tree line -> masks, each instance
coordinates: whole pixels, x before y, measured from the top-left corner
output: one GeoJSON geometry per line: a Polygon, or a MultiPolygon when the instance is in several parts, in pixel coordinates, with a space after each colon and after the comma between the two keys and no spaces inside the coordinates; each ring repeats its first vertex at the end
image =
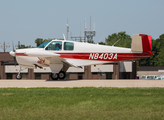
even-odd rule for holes
{"type": "MultiPolygon", "coordinates": [[[[152,51],[154,54],[154,55],[148,58],[140,59],[137,60],[138,65],[141,66],[164,66],[164,46],[163,48],[164,44],[164,34],[163,34],[159,36],[160,37],[156,39],[152,39],[152,51]]],[[[100,42],[99,44],[112,46],[113,45],[118,47],[122,47],[131,48],[131,43],[132,39],[130,35],[126,34],[126,32],[124,31],[122,32],[114,33],[110,35],[107,36],[107,38],[105,38],[105,42],[100,42]]],[[[37,47],[41,44],[49,40],[53,40],[51,39],[45,39],[43,40],[42,38],[38,38],[35,40],[36,46],[37,47]]],[[[19,44],[18,49],[27,48],[32,48],[33,46],[29,45],[31,46],[20,45],[19,44]]],[[[54,37],[53,39],[55,39],[54,37]]],[[[63,40],[62,38],[61,40],[63,40]]],[[[93,41],[92,43],[94,43],[93,41]]]]}

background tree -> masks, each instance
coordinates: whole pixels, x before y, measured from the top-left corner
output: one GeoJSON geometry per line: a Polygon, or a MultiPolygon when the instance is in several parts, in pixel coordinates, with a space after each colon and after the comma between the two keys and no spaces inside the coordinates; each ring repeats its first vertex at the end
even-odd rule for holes
{"type": "Polygon", "coordinates": [[[99,42],[100,45],[106,45],[106,43],[104,42],[99,42]]]}
{"type": "Polygon", "coordinates": [[[117,43],[113,46],[123,47],[130,48],[131,46],[131,41],[132,39],[129,34],[128,36],[124,30],[123,32],[115,33],[111,34],[113,35],[108,35],[108,38],[105,38],[106,45],[110,45],[111,47],[116,41],[117,43]]]}
{"type": "Polygon", "coordinates": [[[157,66],[164,66],[164,34],[163,34],[161,35],[160,35],[158,39],[155,40],[155,43],[153,48],[155,49],[153,51],[154,55],[154,65],[157,66]]]}
{"type": "MultiPolygon", "coordinates": [[[[164,34],[160,35],[158,39],[154,40],[153,38],[152,41],[152,51],[154,54],[154,55],[148,58],[140,59],[137,60],[138,65],[141,66],[164,66],[164,34]]],[[[108,35],[108,38],[105,39],[106,44],[111,46],[112,45],[117,41],[119,41],[114,45],[120,47],[125,47],[130,48],[131,46],[131,42],[132,38],[128,35],[127,36],[126,32],[121,32],[117,33],[113,33],[112,35],[108,35]]]]}
{"type": "Polygon", "coordinates": [[[31,48],[35,48],[30,45],[28,46],[27,44],[27,46],[20,44],[22,45],[18,45],[18,49],[31,48]]]}

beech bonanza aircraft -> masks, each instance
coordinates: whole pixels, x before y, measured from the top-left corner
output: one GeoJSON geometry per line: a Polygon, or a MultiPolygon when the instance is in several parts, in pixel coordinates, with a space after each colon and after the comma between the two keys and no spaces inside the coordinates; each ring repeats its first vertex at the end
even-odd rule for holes
{"type": "Polygon", "coordinates": [[[21,79],[22,77],[20,73],[23,67],[24,68],[33,68],[33,69],[37,68],[50,67],[51,71],[52,71],[51,76],[52,80],[63,79],[66,77],[66,72],[69,67],[77,67],[82,68],[82,66],[93,65],[108,63],[111,63],[120,61],[137,59],[149,57],[153,55],[152,50],[151,36],[150,35],[140,34],[135,34],[137,35],[133,35],[131,49],[129,48],[118,47],[101,45],[97,44],[92,44],[88,43],[71,41],[65,40],[51,40],[46,42],[42,44],[37,48],[33,48],[23,49],[14,50],[9,53],[13,56],[15,61],[15,57],[20,67],[20,69],[17,75],[16,76],[17,79],[21,79]]]}

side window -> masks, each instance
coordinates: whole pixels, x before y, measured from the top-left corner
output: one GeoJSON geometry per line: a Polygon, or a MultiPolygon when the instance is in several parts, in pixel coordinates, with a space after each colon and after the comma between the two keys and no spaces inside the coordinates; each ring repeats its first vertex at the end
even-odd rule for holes
{"type": "Polygon", "coordinates": [[[70,42],[65,42],[64,45],[64,50],[74,50],[74,43],[70,42]]]}
{"type": "Polygon", "coordinates": [[[58,51],[62,49],[62,42],[60,41],[53,41],[53,42],[49,44],[46,48],[46,50],[54,50],[58,51]]]}

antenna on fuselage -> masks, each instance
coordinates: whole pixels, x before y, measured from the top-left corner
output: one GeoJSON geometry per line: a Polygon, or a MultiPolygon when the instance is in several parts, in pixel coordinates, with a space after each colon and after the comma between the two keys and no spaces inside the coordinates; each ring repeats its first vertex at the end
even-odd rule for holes
{"type": "Polygon", "coordinates": [[[66,40],[65,35],[63,33],[64,40],[66,40]]]}
{"type": "Polygon", "coordinates": [[[100,40],[97,44],[99,44],[104,36],[102,36],[102,38],[100,40]]]}
{"type": "Polygon", "coordinates": [[[67,19],[67,25],[66,23],[67,29],[67,34],[66,38],[68,41],[69,29],[68,18],[67,19]]]}
{"type": "Polygon", "coordinates": [[[112,46],[114,46],[120,39],[116,41],[112,46]]]}

